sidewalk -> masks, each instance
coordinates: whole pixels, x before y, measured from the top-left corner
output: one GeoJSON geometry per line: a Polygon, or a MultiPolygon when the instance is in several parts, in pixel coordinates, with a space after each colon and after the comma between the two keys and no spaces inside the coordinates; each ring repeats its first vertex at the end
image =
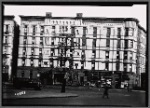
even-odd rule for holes
{"type": "MultiPolygon", "coordinates": [[[[75,94],[77,93],[72,91],[79,91],[94,92],[102,94],[103,93],[103,89],[101,88],[89,87],[85,87],[79,86],[81,87],[76,87],[66,86],[66,91],[65,93],[61,93],[60,90],[61,90],[61,86],[48,86],[43,89],[39,91],[32,89],[23,89],[19,90],[19,89],[10,88],[10,85],[9,87],[3,88],[3,99],[12,99],[29,98],[63,98],[72,97],[76,97],[80,94],[75,94]]],[[[110,89],[109,92],[112,93],[120,93],[127,92],[127,90],[121,89],[110,89]]],[[[144,91],[134,90],[131,92],[146,92],[144,91]]]]}
{"type": "Polygon", "coordinates": [[[61,93],[57,91],[55,92],[50,90],[48,91],[40,90],[42,91],[28,90],[14,90],[10,92],[3,92],[3,99],[13,99],[28,98],[64,98],[71,97],[75,97],[79,96],[76,94],[65,92],[67,93],[61,93]]]}

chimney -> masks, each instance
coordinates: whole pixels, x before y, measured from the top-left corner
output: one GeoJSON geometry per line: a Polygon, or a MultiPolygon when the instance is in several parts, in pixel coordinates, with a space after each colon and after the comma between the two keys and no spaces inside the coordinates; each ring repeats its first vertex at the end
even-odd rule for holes
{"type": "Polygon", "coordinates": [[[52,16],[52,12],[46,12],[46,16],[47,18],[51,18],[52,16]]]}
{"type": "Polygon", "coordinates": [[[76,16],[78,18],[82,18],[83,13],[77,13],[76,16]]]}

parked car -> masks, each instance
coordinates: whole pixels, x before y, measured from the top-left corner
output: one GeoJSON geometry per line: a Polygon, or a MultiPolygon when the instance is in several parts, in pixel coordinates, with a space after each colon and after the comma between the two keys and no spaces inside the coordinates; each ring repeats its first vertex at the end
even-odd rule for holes
{"type": "Polygon", "coordinates": [[[35,79],[23,78],[15,78],[13,82],[14,87],[19,89],[20,88],[25,88],[23,87],[30,88],[34,88],[36,90],[41,90],[42,84],[41,86],[41,81],[39,79],[35,79]]]}

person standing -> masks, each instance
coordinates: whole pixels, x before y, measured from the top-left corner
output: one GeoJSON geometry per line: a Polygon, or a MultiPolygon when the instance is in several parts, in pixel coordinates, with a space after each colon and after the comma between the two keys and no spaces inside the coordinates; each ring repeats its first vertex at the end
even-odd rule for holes
{"type": "Polygon", "coordinates": [[[105,97],[109,98],[108,89],[109,91],[109,84],[105,83],[107,84],[105,85],[103,94],[102,98],[106,98],[105,97]]]}

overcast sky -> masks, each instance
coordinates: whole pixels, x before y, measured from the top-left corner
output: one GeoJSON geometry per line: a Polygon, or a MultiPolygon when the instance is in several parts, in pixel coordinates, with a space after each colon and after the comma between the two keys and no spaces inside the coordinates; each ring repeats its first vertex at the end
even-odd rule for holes
{"type": "Polygon", "coordinates": [[[83,17],[120,17],[125,18],[129,17],[136,18],[141,22],[139,22],[141,26],[147,30],[146,25],[147,21],[146,23],[147,18],[146,5],[134,5],[130,7],[131,6],[122,6],[118,7],[112,6],[114,7],[106,6],[55,6],[50,5],[52,6],[34,6],[14,5],[4,5],[4,15],[15,15],[15,19],[19,25],[20,23],[20,17],[19,19],[18,15],[29,15],[36,16],[34,15],[41,16],[45,16],[46,12],[52,12],[52,16],[56,16],[55,17],[59,16],[66,17],[66,16],[75,17],[76,15],[76,13],[83,13],[83,17]]]}

